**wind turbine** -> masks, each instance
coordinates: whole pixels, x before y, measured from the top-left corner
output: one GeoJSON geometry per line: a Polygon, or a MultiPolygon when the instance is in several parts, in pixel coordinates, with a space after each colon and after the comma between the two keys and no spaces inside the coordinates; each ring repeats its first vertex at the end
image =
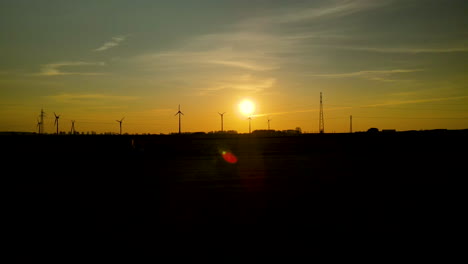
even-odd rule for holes
{"type": "Polygon", "coordinates": [[[270,121],[273,119],[267,119],[268,123],[268,130],[270,130],[270,121]]]}
{"type": "Polygon", "coordinates": [[[181,134],[181,115],[185,115],[180,111],[180,105],[179,103],[178,112],[174,115],[179,115],[179,134],[181,134]]]}
{"type": "Polygon", "coordinates": [[[60,115],[58,115],[54,112],[55,119],[54,124],[55,126],[56,124],[56,134],[60,133],[59,132],[59,119],[60,115]]]}
{"type": "Polygon", "coordinates": [[[251,118],[252,120],[251,116],[248,117],[249,123],[249,135],[251,132],[251,118]]]}
{"type": "Polygon", "coordinates": [[[37,121],[37,125],[39,135],[41,132],[41,122],[38,118],[37,121]]]}
{"type": "Polygon", "coordinates": [[[221,132],[223,132],[223,117],[226,112],[220,113],[218,111],[218,113],[221,117],[221,132]]]}
{"type": "Polygon", "coordinates": [[[121,120],[117,120],[115,121],[119,122],[120,130],[120,136],[122,133],[122,122],[125,117],[124,116],[121,120]]]}

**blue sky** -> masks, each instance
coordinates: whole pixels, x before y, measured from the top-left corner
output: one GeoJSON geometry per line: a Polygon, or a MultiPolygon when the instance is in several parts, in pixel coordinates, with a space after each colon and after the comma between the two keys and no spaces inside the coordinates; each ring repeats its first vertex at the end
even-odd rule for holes
{"type": "Polygon", "coordinates": [[[174,116],[180,103],[183,113],[183,131],[219,131],[220,121],[218,112],[228,112],[224,117],[224,129],[246,132],[249,124],[236,107],[240,101],[249,97],[257,106],[252,121],[252,129],[266,129],[268,117],[274,130],[301,128],[305,131],[318,132],[319,93],[323,93],[326,132],[348,132],[349,116],[353,115],[353,128],[357,131],[373,127],[402,130],[447,128],[452,129],[468,128],[468,18],[468,2],[459,0],[440,1],[432,0],[240,1],[48,1],[15,0],[0,2],[0,131],[36,131],[37,118],[42,108],[48,114],[44,123],[46,132],[54,132],[54,112],[61,115],[61,131],[69,131],[73,119],[78,131],[118,132],[120,119],[124,116],[123,131],[130,133],[168,133],[177,131],[178,119],[174,116]]]}

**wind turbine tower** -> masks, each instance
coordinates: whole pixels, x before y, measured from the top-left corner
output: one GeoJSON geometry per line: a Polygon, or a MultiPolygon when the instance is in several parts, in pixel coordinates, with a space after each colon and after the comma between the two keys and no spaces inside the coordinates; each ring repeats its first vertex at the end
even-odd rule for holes
{"type": "Polygon", "coordinates": [[[120,136],[122,133],[122,122],[125,117],[124,116],[121,120],[117,120],[115,121],[119,122],[120,132],[120,136]]]}
{"type": "Polygon", "coordinates": [[[225,113],[226,112],[220,113],[218,111],[218,113],[221,117],[221,132],[223,132],[223,117],[225,113]]]}
{"type": "Polygon", "coordinates": [[[55,119],[54,124],[56,127],[56,133],[58,136],[59,132],[59,119],[60,115],[58,115],[54,112],[55,119]]]}
{"type": "Polygon", "coordinates": [[[40,135],[41,131],[41,122],[38,118],[37,123],[38,132],[40,135]]]}
{"type": "Polygon", "coordinates": [[[251,118],[252,120],[251,116],[248,117],[249,123],[249,135],[251,132],[251,118]]]}
{"type": "Polygon", "coordinates": [[[350,133],[352,133],[352,115],[350,115],[350,133]]]}
{"type": "Polygon", "coordinates": [[[267,119],[268,125],[268,130],[270,130],[270,123],[271,119],[267,119]]]}
{"type": "Polygon", "coordinates": [[[320,105],[319,122],[319,131],[320,133],[324,133],[324,120],[323,111],[322,96],[322,92],[320,92],[320,105]]]}
{"type": "Polygon", "coordinates": [[[181,115],[185,115],[180,111],[180,104],[179,104],[178,108],[178,112],[174,115],[179,115],[179,132],[177,133],[181,134],[181,115]]]}

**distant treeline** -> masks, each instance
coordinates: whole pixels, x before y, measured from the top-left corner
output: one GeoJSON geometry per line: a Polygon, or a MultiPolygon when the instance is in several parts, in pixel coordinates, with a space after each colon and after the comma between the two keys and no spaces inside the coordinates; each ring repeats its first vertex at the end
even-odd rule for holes
{"type": "MultiPolygon", "coordinates": [[[[250,133],[239,133],[234,130],[229,130],[227,131],[195,132],[172,133],[166,134],[162,133],[156,134],[149,133],[133,134],[125,133],[121,135],[117,133],[106,132],[102,133],[90,132],[73,133],[61,132],[57,135],[62,136],[134,136],[159,136],[201,136],[205,135],[207,136],[214,135],[218,136],[247,135],[250,133]]],[[[431,134],[438,133],[436,134],[464,133],[468,134],[468,129],[454,129],[456,130],[444,129],[418,130],[412,130],[398,131],[394,129],[384,129],[380,130],[377,128],[370,128],[366,131],[347,132],[335,133],[323,133],[326,134],[373,134],[377,133],[382,134],[390,134],[394,133],[401,134],[431,134]]],[[[283,130],[254,130],[250,135],[261,136],[283,136],[316,134],[320,133],[303,133],[299,127],[295,129],[283,130]]],[[[44,133],[40,134],[36,132],[6,131],[0,131],[0,135],[37,135],[58,136],[54,133],[44,133]]]]}

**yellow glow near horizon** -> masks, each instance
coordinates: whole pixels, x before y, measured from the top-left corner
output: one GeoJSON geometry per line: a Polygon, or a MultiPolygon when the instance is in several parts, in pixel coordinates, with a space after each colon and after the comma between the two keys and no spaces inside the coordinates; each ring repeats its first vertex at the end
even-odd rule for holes
{"type": "Polygon", "coordinates": [[[239,109],[241,113],[247,116],[249,116],[253,114],[255,110],[255,104],[251,101],[246,99],[242,101],[241,101],[239,105],[239,109]]]}

